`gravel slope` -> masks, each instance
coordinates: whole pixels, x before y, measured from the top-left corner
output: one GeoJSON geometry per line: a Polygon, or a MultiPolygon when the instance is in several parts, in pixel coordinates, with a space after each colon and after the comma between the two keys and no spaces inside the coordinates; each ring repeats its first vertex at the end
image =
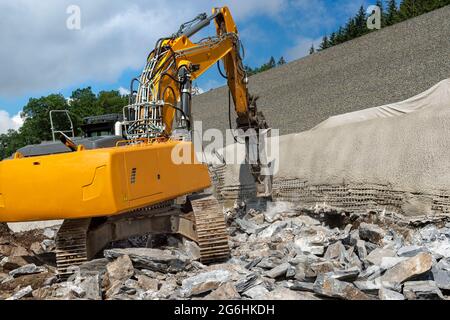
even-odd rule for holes
{"type": "MultiPolygon", "coordinates": [[[[450,5],[438,10],[381,30],[329,49],[290,63],[286,65],[250,78],[250,92],[260,96],[259,106],[265,113],[270,125],[281,130],[282,135],[310,129],[330,116],[404,100],[425,90],[442,80],[450,77],[450,5]]],[[[218,128],[223,130],[228,128],[228,96],[226,86],[198,96],[194,100],[194,120],[203,120],[203,128],[218,128]]]]}

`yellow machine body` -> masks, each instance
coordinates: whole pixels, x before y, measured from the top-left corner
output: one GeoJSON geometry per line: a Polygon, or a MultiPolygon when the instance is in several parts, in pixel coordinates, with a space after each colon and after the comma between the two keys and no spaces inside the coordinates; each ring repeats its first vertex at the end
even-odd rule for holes
{"type": "Polygon", "coordinates": [[[157,141],[135,145],[127,145],[110,148],[89,150],[80,150],[76,152],[24,158],[17,156],[13,159],[0,162],[0,222],[16,222],[61,219],[76,219],[90,217],[112,216],[165,201],[208,188],[211,184],[207,166],[196,162],[193,147],[190,142],[170,141],[157,141]],[[189,151],[190,156],[182,157],[190,160],[180,164],[176,161],[169,161],[174,153],[179,155],[189,151]]]}

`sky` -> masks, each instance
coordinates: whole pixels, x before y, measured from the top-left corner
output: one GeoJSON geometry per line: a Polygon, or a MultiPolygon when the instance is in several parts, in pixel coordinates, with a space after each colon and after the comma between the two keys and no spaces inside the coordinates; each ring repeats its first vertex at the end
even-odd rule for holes
{"type": "MultiPolygon", "coordinates": [[[[126,0],[0,0],[0,133],[19,128],[22,122],[19,114],[31,97],[39,97],[58,92],[68,98],[75,89],[91,86],[95,93],[104,90],[119,90],[125,95],[132,79],[140,74],[147,56],[158,38],[172,34],[177,31],[181,23],[190,20],[202,12],[210,13],[213,7],[228,6],[236,22],[245,50],[244,63],[252,67],[258,66],[268,61],[272,55],[277,59],[282,56],[289,62],[306,56],[312,43],[317,47],[323,36],[334,31],[356,13],[361,4],[366,8],[376,0],[231,0],[227,1],[185,0],[126,0]],[[73,22],[73,5],[80,9],[80,28],[67,28],[67,22],[73,22]]],[[[201,90],[206,91],[226,84],[215,68],[214,67],[195,82],[201,90]]],[[[200,35],[214,35],[215,31],[212,25],[200,35]]]]}

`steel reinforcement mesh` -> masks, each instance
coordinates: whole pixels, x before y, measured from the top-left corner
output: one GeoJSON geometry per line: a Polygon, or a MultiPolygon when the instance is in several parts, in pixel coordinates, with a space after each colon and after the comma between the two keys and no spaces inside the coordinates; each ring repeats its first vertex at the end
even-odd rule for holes
{"type": "MultiPolygon", "coordinates": [[[[404,213],[402,208],[406,201],[407,192],[395,190],[388,185],[381,185],[377,184],[367,185],[354,185],[350,184],[342,185],[311,185],[306,181],[298,179],[288,178],[278,178],[274,180],[273,189],[273,199],[280,201],[286,201],[298,203],[307,206],[312,206],[318,203],[323,203],[337,209],[349,211],[384,210],[391,212],[404,213]]],[[[216,171],[214,182],[217,194],[222,199],[252,199],[256,194],[256,190],[254,185],[225,185],[224,180],[225,168],[222,167],[216,171]]],[[[437,194],[421,194],[419,195],[430,199],[432,204],[431,209],[434,214],[450,214],[450,193],[443,191],[437,194]]]]}

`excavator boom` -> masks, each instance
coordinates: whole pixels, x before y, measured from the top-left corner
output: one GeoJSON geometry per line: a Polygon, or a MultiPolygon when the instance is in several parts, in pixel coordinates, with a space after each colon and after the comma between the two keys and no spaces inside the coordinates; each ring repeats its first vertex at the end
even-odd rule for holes
{"type": "MultiPolygon", "coordinates": [[[[226,259],[229,255],[228,239],[224,217],[218,201],[212,196],[199,193],[212,186],[207,165],[198,162],[191,142],[192,126],[192,82],[212,66],[222,60],[224,65],[228,84],[237,115],[237,126],[244,131],[266,129],[267,125],[247,89],[247,77],[240,53],[241,45],[236,27],[228,7],[213,10],[211,17],[203,14],[182,25],[177,33],[169,37],[158,40],[154,49],[149,55],[144,69],[140,77],[131,82],[130,104],[124,108],[124,120],[122,124],[122,137],[96,137],[77,140],[61,133],[61,144],[53,143],[20,150],[10,159],[0,162],[0,222],[13,222],[64,219],[56,240],[58,269],[61,275],[71,275],[70,266],[78,265],[90,259],[109,242],[144,233],[177,233],[197,242],[200,248],[202,262],[208,262],[226,259]],[[190,38],[212,22],[216,23],[216,35],[194,43],[190,38]],[[189,150],[187,162],[177,163],[173,161],[173,154],[180,150],[189,150]],[[183,197],[187,200],[179,206],[175,200],[183,197]],[[136,91],[133,86],[135,82],[140,83],[136,91]]],[[[256,182],[269,181],[260,171],[261,164],[259,160],[252,167],[256,182]]]]}

